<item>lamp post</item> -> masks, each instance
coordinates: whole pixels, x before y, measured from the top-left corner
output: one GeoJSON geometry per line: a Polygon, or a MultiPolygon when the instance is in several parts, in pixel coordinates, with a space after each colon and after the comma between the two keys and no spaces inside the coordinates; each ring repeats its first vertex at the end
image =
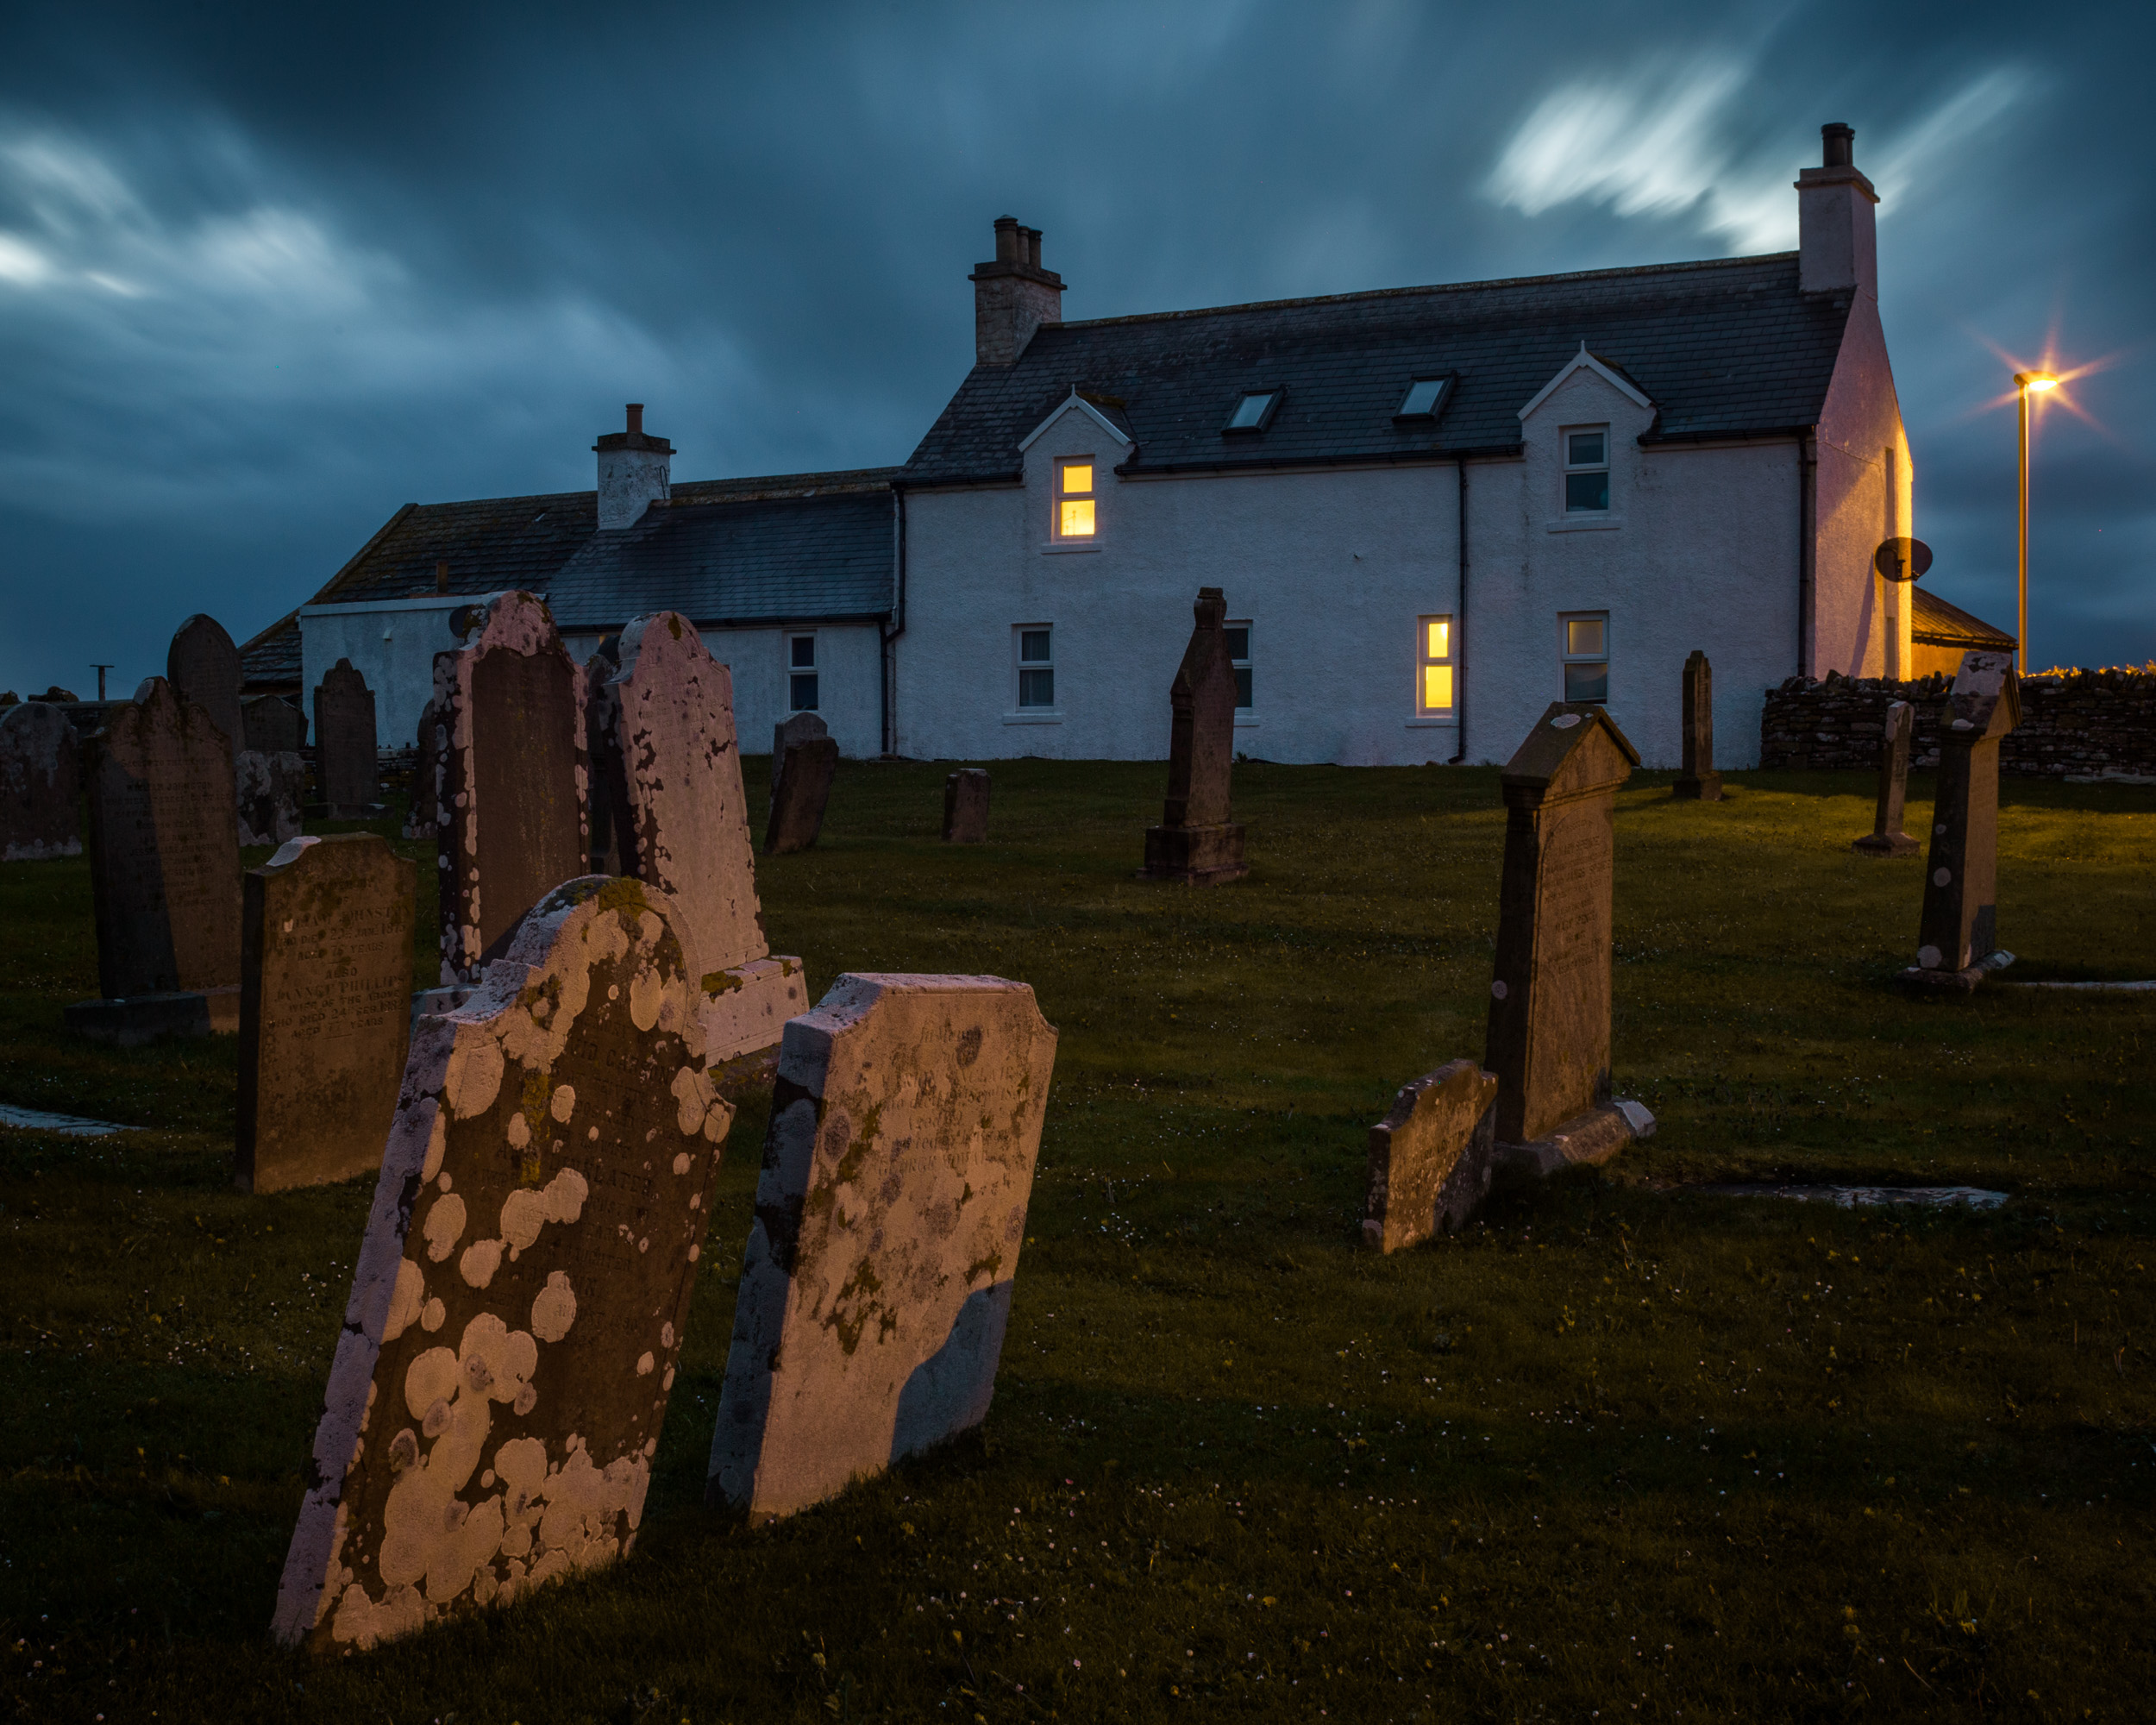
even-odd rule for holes
{"type": "Polygon", "coordinates": [[[2056,387],[2059,379],[2046,372],[2015,373],[2018,398],[2019,441],[2018,466],[2018,519],[2016,674],[2026,674],[2029,661],[2028,656],[2028,562],[2029,461],[2032,392],[2040,393],[2056,387]]]}

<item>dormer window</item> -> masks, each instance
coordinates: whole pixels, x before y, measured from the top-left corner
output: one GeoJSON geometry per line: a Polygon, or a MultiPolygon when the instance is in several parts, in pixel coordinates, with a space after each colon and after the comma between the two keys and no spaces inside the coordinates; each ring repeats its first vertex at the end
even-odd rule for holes
{"type": "Polygon", "coordinates": [[[1088,455],[1057,463],[1055,538],[1060,541],[1084,541],[1094,538],[1097,530],[1094,459],[1088,455]]]}
{"type": "Polygon", "coordinates": [[[1244,393],[1223,429],[1225,433],[1255,433],[1265,430],[1276,411],[1285,392],[1275,389],[1244,393]]]}
{"type": "Polygon", "coordinates": [[[1450,380],[1446,378],[1418,379],[1412,383],[1394,417],[1402,420],[1434,420],[1444,401],[1450,380]]]}
{"type": "Polygon", "coordinates": [[[1561,432],[1564,449],[1565,510],[1567,513],[1608,512],[1610,507],[1608,429],[1605,427],[1569,428],[1561,432]]]}

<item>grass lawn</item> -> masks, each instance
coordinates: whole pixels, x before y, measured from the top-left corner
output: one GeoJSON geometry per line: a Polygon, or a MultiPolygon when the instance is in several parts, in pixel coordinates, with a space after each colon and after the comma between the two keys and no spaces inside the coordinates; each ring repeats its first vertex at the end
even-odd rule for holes
{"type": "MultiPolygon", "coordinates": [[[[22,1720],[674,1721],[1165,1719],[2134,1719],[2151,1709],[2156,1205],[2149,996],[1990,988],[1971,999],[1908,1000],[1888,980],[1915,948],[1923,863],[1858,857],[1871,786],[1853,775],[1736,775],[1725,805],[1678,804],[1647,774],[1618,799],[1615,1069],[1662,1129],[1608,1167],[1501,1200],[1466,1233],[1382,1259],[1357,1244],[1366,1130],[1402,1082],[1482,1045],[1503,824],[1494,770],[1239,769],[1253,875],[1213,892],[1134,880],[1163,767],[999,762],[990,845],[940,845],[942,766],[846,763],[819,849],[760,865],[774,948],[805,957],[816,994],[843,969],[990,972],[1029,981],[1062,1038],[998,1396],[983,1433],[756,1534],[705,1514],[700,1490],[764,1120],[739,1116],[639,1546],[626,1563],[367,1656],[318,1663],[272,1647],[266,1631],[371,1182],[249,1200],[229,1188],[235,1052],[226,1040],[116,1053],[63,1038],[60,1006],[96,991],[88,871],[79,862],[0,870],[0,1100],[144,1127],[100,1141],[0,1129],[0,1703],[22,1720]],[[1985,1186],[2013,1195],[1996,1213],[1858,1210],[1699,1194],[1700,1182],[1771,1179],[1985,1186]]],[[[2156,977],[2156,792],[2008,783],[1998,924],[2024,977],[2156,977]]],[[[1927,831],[1929,782],[1917,781],[1908,825],[1927,831]]]]}

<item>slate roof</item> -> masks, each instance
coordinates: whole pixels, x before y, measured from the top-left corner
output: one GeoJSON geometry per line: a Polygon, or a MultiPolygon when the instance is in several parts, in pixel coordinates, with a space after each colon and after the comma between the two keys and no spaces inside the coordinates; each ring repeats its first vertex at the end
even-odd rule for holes
{"type": "MultiPolygon", "coordinates": [[[[436,593],[436,563],[447,560],[451,593],[469,595],[518,587],[548,597],[557,575],[598,537],[595,490],[428,505],[406,505],[397,511],[309,604],[362,603],[429,596],[436,593]]],[[[789,526],[815,535],[820,530],[797,511],[801,499],[868,496],[883,511],[884,593],[892,586],[888,486],[897,469],[871,469],[678,483],[672,486],[670,507],[647,512],[646,522],[723,500],[743,513],[776,508],[782,518],[762,532],[758,555],[768,566],[789,526]]],[[[298,689],[301,676],[300,633],[295,610],[242,645],[243,686],[248,693],[298,689]]],[[[789,590],[804,601],[789,617],[856,615],[809,603],[813,564],[804,564],[789,590]]],[[[673,600],[644,600],[640,588],[630,609],[606,623],[611,627],[642,612],[674,605],[673,600]]],[[[850,608],[861,597],[861,578],[849,566],[839,595],[850,608]]],[[[644,530],[640,526],[616,538],[631,539],[644,530]]],[[[888,597],[869,611],[888,611],[888,597]]]]}
{"type": "Polygon", "coordinates": [[[975,367],[902,470],[904,486],[1008,482],[1019,476],[1018,443],[1075,388],[1129,424],[1138,448],[1119,470],[1127,474],[1441,459],[1461,454],[1514,453],[1521,443],[1518,411],[1586,343],[1591,354],[1633,382],[1659,409],[1650,442],[1781,433],[1817,424],[1841,342],[1848,304],[1799,293],[1796,254],[1362,293],[1042,326],[1014,366],[975,367]],[[1449,373],[1457,380],[1437,423],[1396,424],[1393,418],[1412,380],[1449,373]],[[1268,430],[1224,436],[1221,429],[1244,392],[1277,387],[1287,393],[1268,430]]]}
{"type": "Polygon", "coordinates": [[[1965,650],[2012,651],[2016,644],[2015,637],[1919,586],[1915,589],[1910,614],[1912,640],[1929,645],[1962,648],[1965,650]]]}

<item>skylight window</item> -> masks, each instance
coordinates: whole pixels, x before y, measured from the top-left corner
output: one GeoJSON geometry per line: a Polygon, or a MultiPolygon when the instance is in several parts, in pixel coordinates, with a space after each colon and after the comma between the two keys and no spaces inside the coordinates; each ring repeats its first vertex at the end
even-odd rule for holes
{"type": "Polygon", "coordinates": [[[1256,432],[1263,430],[1275,415],[1284,392],[1277,389],[1244,393],[1224,428],[1225,432],[1256,432]]]}
{"type": "Polygon", "coordinates": [[[1395,417],[1401,419],[1434,419],[1444,400],[1450,380],[1445,378],[1418,379],[1412,382],[1395,417]]]}

